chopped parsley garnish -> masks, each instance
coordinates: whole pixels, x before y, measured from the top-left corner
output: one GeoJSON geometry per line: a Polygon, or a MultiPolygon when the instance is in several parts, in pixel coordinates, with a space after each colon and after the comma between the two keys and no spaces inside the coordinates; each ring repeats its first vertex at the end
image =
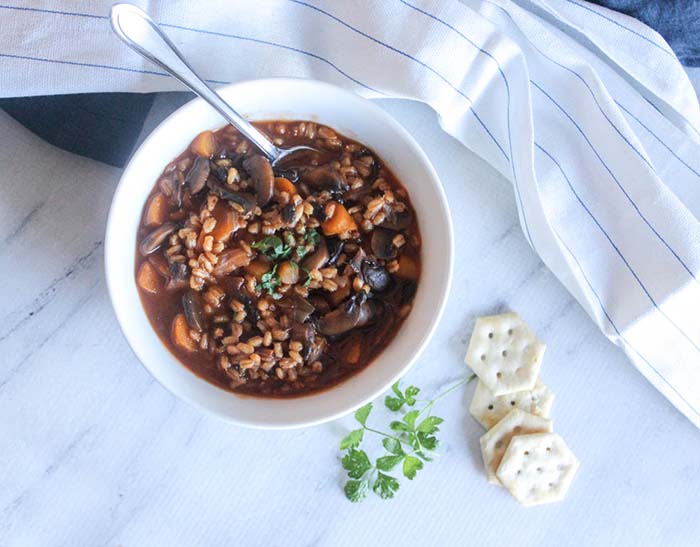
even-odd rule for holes
{"type": "Polygon", "coordinates": [[[304,235],[304,239],[305,243],[313,245],[315,247],[320,241],[320,236],[319,232],[315,229],[311,229],[306,231],[304,235]]]}
{"type": "Polygon", "coordinates": [[[281,238],[277,236],[268,236],[253,243],[251,247],[261,251],[261,253],[269,258],[273,261],[276,261],[288,258],[291,254],[292,250],[292,246],[287,243],[283,242],[281,238]]]}
{"type": "Polygon", "coordinates": [[[280,279],[276,271],[278,266],[276,265],[268,272],[264,273],[261,277],[261,281],[259,285],[260,289],[267,292],[271,296],[275,299],[279,299],[283,296],[277,292],[277,290],[281,283],[280,279]]]}

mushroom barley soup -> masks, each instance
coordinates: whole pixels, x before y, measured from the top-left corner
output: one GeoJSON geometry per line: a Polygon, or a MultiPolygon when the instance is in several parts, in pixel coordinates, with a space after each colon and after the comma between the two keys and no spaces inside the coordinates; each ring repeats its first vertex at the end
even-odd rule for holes
{"type": "Polygon", "coordinates": [[[290,396],[316,391],[335,384],[366,367],[388,345],[410,311],[420,273],[420,234],[407,192],[374,152],[320,124],[304,121],[269,121],[255,124],[281,147],[308,144],[319,150],[295,153],[275,167],[231,126],[199,134],[187,150],[165,168],[146,203],[138,233],[135,274],[143,306],[155,331],[173,354],[192,371],[217,386],[256,396],[290,396]]]}

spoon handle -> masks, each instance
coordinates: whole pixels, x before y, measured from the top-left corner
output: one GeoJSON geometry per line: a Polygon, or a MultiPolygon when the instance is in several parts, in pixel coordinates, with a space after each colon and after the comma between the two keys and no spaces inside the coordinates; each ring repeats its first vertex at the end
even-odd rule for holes
{"type": "Polygon", "coordinates": [[[229,122],[251,141],[273,162],[281,154],[269,139],[234,110],[206,83],[198,76],[164,32],[144,11],[133,5],[124,3],[115,5],[111,8],[110,17],[112,29],[123,42],[147,59],[161,67],[213,107],[229,122]]]}

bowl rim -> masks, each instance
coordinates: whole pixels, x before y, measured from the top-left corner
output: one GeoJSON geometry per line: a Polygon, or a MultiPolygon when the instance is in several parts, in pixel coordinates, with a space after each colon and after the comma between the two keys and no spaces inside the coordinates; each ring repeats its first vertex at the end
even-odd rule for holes
{"type": "MultiPolygon", "coordinates": [[[[310,427],[335,420],[350,413],[378,397],[409,371],[419,358],[432,338],[442,317],[452,285],[454,264],[454,235],[453,224],[446,194],[439,177],[426,153],[409,132],[391,115],[369,100],[341,87],[317,80],[300,78],[265,78],[237,82],[218,87],[217,92],[232,93],[239,87],[262,85],[307,85],[313,87],[324,87],[336,93],[358,99],[365,103],[365,107],[374,110],[379,124],[386,124],[412,146],[411,153],[415,153],[432,180],[431,188],[444,213],[441,217],[447,237],[446,258],[447,267],[439,296],[428,329],[424,331],[411,357],[402,364],[384,385],[360,397],[360,401],[312,419],[300,419],[294,422],[256,421],[225,414],[210,407],[161,378],[139,351],[138,346],[125,331],[123,324],[123,308],[117,302],[118,292],[115,279],[118,267],[112,263],[110,250],[113,246],[111,234],[116,234],[116,211],[118,199],[125,190],[125,182],[131,177],[130,168],[141,151],[145,146],[158,138],[163,128],[204,101],[197,96],[179,107],[154,127],[133,152],[123,170],[111,201],[105,229],[104,262],[108,295],[120,329],[130,348],[140,363],[159,384],[174,396],[206,414],[235,425],[262,430],[283,430],[310,427]]],[[[194,378],[210,383],[197,375],[180,362],[178,364],[189,371],[194,378]]],[[[319,393],[331,391],[338,386],[330,386],[319,393]]],[[[224,126],[227,122],[221,118],[221,124],[217,128],[224,126]]],[[[314,397],[310,394],[295,399],[314,397]]],[[[262,400],[253,395],[252,400],[262,400]]],[[[143,202],[138,206],[143,209],[143,202]]]]}

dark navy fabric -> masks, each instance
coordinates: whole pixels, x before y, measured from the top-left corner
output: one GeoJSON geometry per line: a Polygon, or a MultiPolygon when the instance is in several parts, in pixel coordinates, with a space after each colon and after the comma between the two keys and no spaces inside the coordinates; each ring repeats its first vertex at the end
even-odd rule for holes
{"type": "MultiPolygon", "coordinates": [[[[92,94],[0,99],[0,107],[22,124],[49,142],[63,149],[121,168],[128,160],[154,99],[154,94],[104,93],[92,94]]],[[[700,66],[700,0],[592,0],[592,2],[633,16],[659,32],[669,43],[682,63],[687,66],[700,66]]]]}
{"type": "Polygon", "coordinates": [[[58,147],[108,164],[120,167],[126,163],[154,100],[154,94],[110,93],[92,94],[60,95],[37,97],[27,97],[0,99],[0,106],[12,117],[39,136],[58,147]]]}
{"type": "Polygon", "coordinates": [[[700,0],[590,0],[596,4],[601,5],[631,16],[639,20],[657,31],[669,44],[679,59],[685,66],[694,67],[700,66],[700,0]]]}

